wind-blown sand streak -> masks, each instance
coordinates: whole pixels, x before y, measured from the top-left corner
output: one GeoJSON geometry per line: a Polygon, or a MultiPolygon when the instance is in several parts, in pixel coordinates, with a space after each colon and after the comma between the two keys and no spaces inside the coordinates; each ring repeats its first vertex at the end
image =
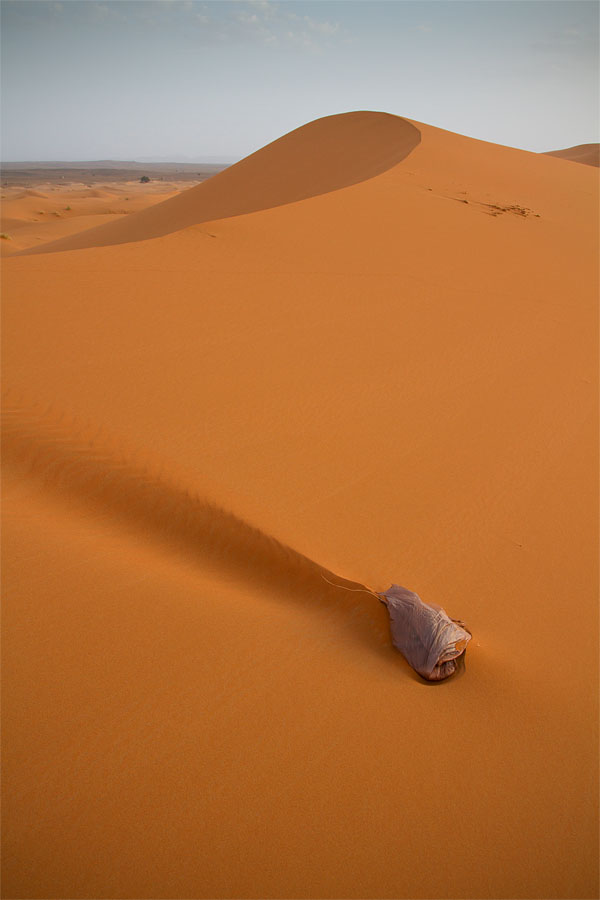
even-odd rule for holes
{"type": "MultiPolygon", "coordinates": [[[[337,608],[342,616],[350,615],[359,635],[382,618],[376,597],[356,596],[369,590],[366,586],[343,578],[208,500],[195,495],[183,486],[169,481],[165,474],[138,463],[105,436],[98,440],[98,429],[71,421],[63,414],[40,415],[39,411],[14,405],[6,398],[3,403],[2,442],[4,465],[28,480],[34,480],[66,502],[84,506],[93,515],[102,519],[107,516],[144,537],[204,568],[225,570],[243,584],[248,583],[279,598],[283,596],[299,602],[337,608]]],[[[381,627],[376,630],[381,647],[381,627]]]]}

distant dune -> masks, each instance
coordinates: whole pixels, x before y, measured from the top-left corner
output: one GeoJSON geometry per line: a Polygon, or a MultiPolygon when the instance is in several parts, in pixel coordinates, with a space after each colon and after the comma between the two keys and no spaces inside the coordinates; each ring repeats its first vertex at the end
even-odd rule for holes
{"type": "Polygon", "coordinates": [[[19,187],[3,187],[2,198],[0,231],[7,236],[0,244],[1,255],[14,255],[23,250],[90,229],[97,225],[124,218],[189,188],[187,183],[158,181],[147,184],[128,181],[124,182],[108,182],[100,189],[78,183],[44,184],[45,191],[34,189],[23,190],[19,187]]]}
{"type": "Polygon", "coordinates": [[[198,186],[166,195],[148,185],[18,191],[2,202],[18,248],[49,240],[38,254],[14,252],[3,261],[3,893],[10,898],[470,898],[594,898],[598,896],[598,169],[474,139],[382,113],[356,112],[310,122],[198,186]],[[384,591],[401,584],[466,623],[472,634],[461,671],[442,684],[425,683],[392,646],[387,611],[368,591],[384,591]]]}
{"type": "Polygon", "coordinates": [[[554,151],[549,151],[544,155],[554,156],[559,158],[581,163],[592,166],[600,167],[600,144],[596,143],[577,145],[566,149],[554,151]]]}

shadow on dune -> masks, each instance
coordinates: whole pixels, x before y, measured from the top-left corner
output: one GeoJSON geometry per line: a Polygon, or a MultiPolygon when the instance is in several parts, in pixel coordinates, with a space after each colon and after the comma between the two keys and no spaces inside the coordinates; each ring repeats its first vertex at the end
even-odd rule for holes
{"type": "Polygon", "coordinates": [[[544,155],[550,156],[595,167],[600,167],[600,144],[596,143],[588,143],[554,151],[546,151],[544,155]]]}
{"type": "Polygon", "coordinates": [[[375,177],[402,161],[421,141],[421,132],[407,120],[387,113],[360,111],[321,118],[296,129],[204,182],[168,200],[114,222],[23,251],[19,255],[62,251],[132,242],[163,236],[190,226],[285,205],[341,189],[375,177]]]}
{"type": "Polygon", "coordinates": [[[391,652],[387,614],[376,598],[364,592],[364,585],[344,579],[293,549],[214,504],[198,497],[141,464],[123,459],[118,449],[112,449],[93,432],[63,418],[4,403],[3,408],[3,465],[22,477],[40,484],[65,503],[74,504],[99,520],[107,520],[145,540],[161,543],[163,548],[214,571],[225,572],[242,584],[268,594],[279,601],[292,599],[330,616],[332,612],[341,614],[341,625],[373,653],[414,673],[398,654],[391,652]],[[324,578],[353,591],[331,587],[324,578]]]}

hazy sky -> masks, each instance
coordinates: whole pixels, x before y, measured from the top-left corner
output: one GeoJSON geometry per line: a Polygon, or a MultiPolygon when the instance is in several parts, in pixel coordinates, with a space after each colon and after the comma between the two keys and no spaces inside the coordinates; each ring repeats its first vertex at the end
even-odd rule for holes
{"type": "Polygon", "coordinates": [[[540,152],[598,140],[598,3],[594,0],[414,0],[318,0],[311,2],[212,0],[2,0],[2,157],[7,160],[135,159],[145,157],[238,159],[296,127],[321,116],[358,109],[383,110],[474,137],[540,152]]]}

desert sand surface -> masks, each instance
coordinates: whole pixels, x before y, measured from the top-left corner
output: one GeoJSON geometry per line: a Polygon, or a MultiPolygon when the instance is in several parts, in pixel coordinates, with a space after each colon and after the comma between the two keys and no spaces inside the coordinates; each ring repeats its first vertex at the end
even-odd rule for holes
{"type": "Polygon", "coordinates": [[[381,113],[359,112],[313,122],[191,190],[88,230],[60,236],[3,260],[4,552],[3,896],[15,898],[594,898],[598,893],[597,330],[598,173],[594,168],[481,141],[381,113]],[[403,585],[467,623],[473,634],[461,672],[439,685],[424,682],[392,647],[386,610],[374,597],[329,586],[322,576],[351,588],[403,585]]]}
{"type": "Polygon", "coordinates": [[[589,144],[578,145],[561,150],[547,152],[547,155],[556,157],[575,162],[597,167],[600,167],[600,144],[596,143],[587,143],[589,144]]]}
{"type": "MultiPolygon", "coordinates": [[[[28,183],[3,187],[0,194],[0,253],[4,256],[75,234],[140,211],[190,188],[189,181],[167,181],[163,179],[142,183],[128,179],[104,181],[99,185],[82,181],[59,182],[58,169],[45,171],[55,177],[51,180],[38,181],[38,170],[30,170],[28,183]]],[[[74,170],[69,170],[71,176],[74,170]]]]}

